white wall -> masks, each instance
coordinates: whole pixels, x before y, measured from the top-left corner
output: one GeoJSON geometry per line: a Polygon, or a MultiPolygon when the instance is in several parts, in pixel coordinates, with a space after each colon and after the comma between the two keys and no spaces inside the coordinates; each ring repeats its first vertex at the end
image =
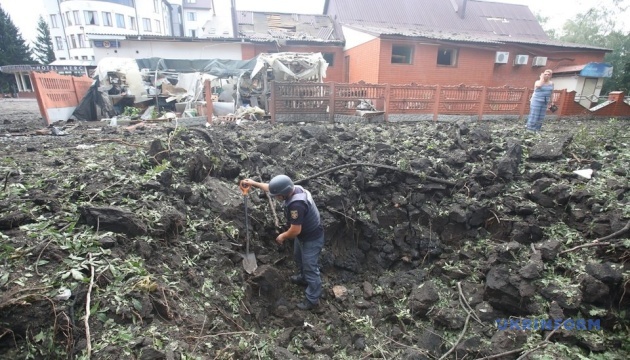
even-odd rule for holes
{"type": "Polygon", "coordinates": [[[215,10],[207,13],[205,20],[206,21],[200,22],[203,32],[206,37],[219,37],[234,38],[235,36],[232,25],[231,0],[214,0],[215,10]]]}
{"type": "MultiPolygon", "coordinates": [[[[565,89],[568,91],[576,91],[576,96],[580,96],[583,95],[587,96],[592,94],[582,94],[585,84],[585,78],[577,75],[566,76],[558,75],[554,75],[553,81],[555,90],[560,90],[565,89]]],[[[598,78],[595,90],[594,95],[600,96],[604,80],[604,78],[598,78]]]]}
{"type": "Polygon", "coordinates": [[[170,59],[209,59],[213,58],[238,60],[242,59],[241,43],[220,43],[198,42],[178,42],[156,41],[142,40],[138,41],[122,40],[119,48],[94,48],[95,53],[97,60],[106,57],[141,58],[156,57],[170,59]]]}
{"type": "Polygon", "coordinates": [[[552,80],[554,84],[554,90],[560,90],[565,89],[568,91],[576,91],[578,86],[579,76],[562,76],[555,73],[552,80]]]}
{"type": "Polygon", "coordinates": [[[342,26],[342,31],[344,35],[346,42],[344,50],[347,50],[365,43],[377,38],[375,36],[371,35],[349,28],[345,26],[342,26]]]}

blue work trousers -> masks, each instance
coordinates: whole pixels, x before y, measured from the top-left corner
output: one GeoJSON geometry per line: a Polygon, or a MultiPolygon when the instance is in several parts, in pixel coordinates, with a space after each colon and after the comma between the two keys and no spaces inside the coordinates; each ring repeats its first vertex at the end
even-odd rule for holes
{"type": "Polygon", "coordinates": [[[304,241],[297,238],[294,241],[294,259],[301,275],[308,285],[305,291],[306,299],[313,304],[317,304],[322,293],[322,284],[318,262],[319,256],[324,245],[324,237],[323,233],[320,237],[304,241]]]}

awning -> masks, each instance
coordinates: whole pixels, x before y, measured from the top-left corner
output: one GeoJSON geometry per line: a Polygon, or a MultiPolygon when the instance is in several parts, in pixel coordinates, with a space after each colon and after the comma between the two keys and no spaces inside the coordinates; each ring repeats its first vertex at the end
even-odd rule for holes
{"type": "Polygon", "coordinates": [[[592,62],[587,64],[580,72],[580,76],[587,77],[595,77],[599,78],[604,77],[608,78],[612,77],[613,67],[611,64],[605,63],[600,63],[592,62]]]}
{"type": "Polygon", "coordinates": [[[565,66],[560,67],[554,70],[554,74],[569,73],[578,73],[579,76],[584,77],[588,77],[601,78],[606,77],[610,78],[612,75],[613,68],[611,64],[605,63],[591,62],[586,64],[565,66]]]}
{"type": "Polygon", "coordinates": [[[6,65],[0,67],[0,72],[7,73],[27,73],[31,71],[40,72],[54,71],[59,72],[65,72],[69,71],[78,72],[86,72],[87,67],[93,67],[95,66],[75,65],[6,65]]]}

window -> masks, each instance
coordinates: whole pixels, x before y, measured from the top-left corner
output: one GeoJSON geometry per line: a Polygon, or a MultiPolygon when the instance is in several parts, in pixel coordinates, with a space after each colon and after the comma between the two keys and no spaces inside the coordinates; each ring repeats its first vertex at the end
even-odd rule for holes
{"type": "Polygon", "coordinates": [[[194,0],[185,0],[185,3],[192,4],[194,4],[198,1],[194,0]]]}
{"type": "Polygon", "coordinates": [[[192,21],[196,21],[197,19],[196,12],[187,12],[187,20],[192,21]]]}
{"type": "Polygon", "coordinates": [[[88,56],[81,56],[81,59],[84,60],[88,60],[88,56]]]}
{"type": "Polygon", "coordinates": [[[50,15],[51,23],[51,28],[58,28],[58,21],[57,16],[56,14],[52,14],[50,15]]]}
{"type": "Polygon", "coordinates": [[[66,17],[66,22],[68,26],[72,26],[73,25],[71,17],[70,12],[67,12],[65,13],[66,17]]]}
{"type": "Polygon", "coordinates": [[[155,20],[155,32],[157,33],[161,33],[161,24],[159,20],[155,20]]]}
{"type": "Polygon", "coordinates": [[[71,35],[70,36],[71,40],[71,44],[72,48],[77,48],[77,44],[75,35],[73,34],[71,35]]]}
{"type": "Polygon", "coordinates": [[[159,5],[158,0],[153,0],[154,11],[155,13],[159,13],[159,5]]]}
{"type": "Polygon", "coordinates": [[[111,13],[109,12],[103,12],[103,25],[106,26],[113,26],[112,24],[112,20],[111,13]]]}
{"type": "Polygon", "coordinates": [[[129,22],[131,31],[132,30],[137,30],[136,21],[135,17],[131,16],[129,16],[129,22]]]}
{"type": "Polygon", "coordinates": [[[86,47],[85,44],[85,40],[83,34],[79,34],[78,37],[78,43],[80,48],[82,48],[86,47]]]}
{"type": "Polygon", "coordinates": [[[98,19],[96,11],[84,11],[85,20],[85,24],[88,25],[98,25],[98,19]]]}
{"type": "Polygon", "coordinates": [[[125,20],[124,15],[120,14],[115,14],[117,26],[119,28],[125,28],[125,20]]]}
{"type": "Polygon", "coordinates": [[[73,11],[73,16],[74,24],[77,25],[81,25],[80,12],[78,10],[74,10],[76,11],[73,11]]]}
{"type": "Polygon", "coordinates": [[[397,45],[393,45],[392,48],[391,64],[412,64],[412,59],[413,51],[411,46],[397,45]]]}
{"type": "Polygon", "coordinates": [[[322,53],[323,57],[328,64],[328,66],[332,67],[334,63],[334,53],[322,53]]]}
{"type": "Polygon", "coordinates": [[[64,49],[62,37],[57,36],[56,38],[55,36],[56,47],[57,45],[57,50],[62,50],[64,49]]]}
{"type": "Polygon", "coordinates": [[[457,49],[447,48],[440,48],[438,49],[437,60],[437,65],[451,66],[455,66],[457,63],[457,49]]]}
{"type": "Polygon", "coordinates": [[[143,18],[143,27],[144,31],[151,32],[151,20],[148,18],[143,18]]]}

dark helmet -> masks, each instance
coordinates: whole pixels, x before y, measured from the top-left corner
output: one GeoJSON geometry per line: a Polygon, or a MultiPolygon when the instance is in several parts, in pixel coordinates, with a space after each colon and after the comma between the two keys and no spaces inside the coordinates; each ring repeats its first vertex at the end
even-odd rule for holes
{"type": "Polygon", "coordinates": [[[269,193],[273,196],[279,196],[277,195],[288,196],[294,189],[294,185],[292,180],[288,176],[284,175],[276,175],[269,183],[269,193]]]}

